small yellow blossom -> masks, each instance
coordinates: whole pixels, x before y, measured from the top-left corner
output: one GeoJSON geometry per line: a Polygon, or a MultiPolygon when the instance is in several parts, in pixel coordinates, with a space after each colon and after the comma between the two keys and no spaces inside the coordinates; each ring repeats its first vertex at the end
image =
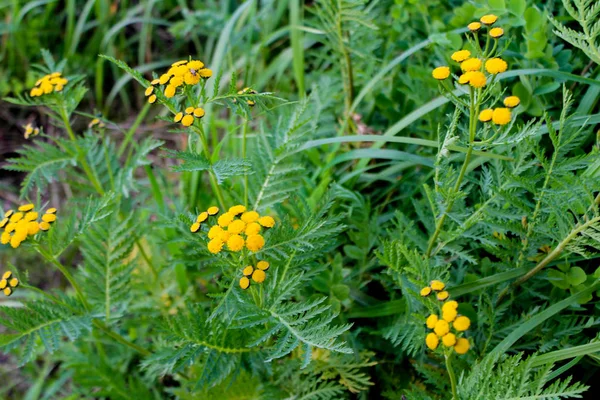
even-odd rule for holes
{"type": "Polygon", "coordinates": [[[264,227],[271,228],[275,225],[275,221],[273,217],[269,216],[263,216],[258,219],[258,223],[264,227]]]}
{"type": "Polygon", "coordinates": [[[248,288],[250,284],[250,280],[245,276],[241,278],[240,279],[239,284],[241,288],[245,290],[246,289],[248,288]]]}
{"type": "Polygon", "coordinates": [[[442,307],[442,311],[450,310],[451,309],[456,310],[458,307],[458,302],[454,300],[450,300],[452,301],[445,302],[442,307]]]}
{"type": "Polygon", "coordinates": [[[471,75],[469,80],[469,84],[473,87],[477,88],[481,88],[485,86],[487,82],[485,75],[482,72],[478,71],[473,71],[471,75]]]}
{"type": "Polygon", "coordinates": [[[246,225],[245,233],[247,236],[254,235],[260,233],[261,229],[261,227],[258,222],[253,222],[246,225]]]}
{"type": "Polygon", "coordinates": [[[223,230],[220,226],[216,225],[215,225],[211,227],[208,233],[208,237],[209,239],[213,239],[219,237],[223,231],[223,230]]]}
{"type": "Polygon", "coordinates": [[[199,223],[206,221],[208,217],[208,212],[201,212],[197,217],[196,222],[200,222],[199,223]]]}
{"type": "Polygon", "coordinates": [[[434,333],[441,337],[445,335],[449,332],[450,328],[449,323],[446,321],[442,319],[437,321],[434,328],[434,333]]]}
{"type": "Polygon", "coordinates": [[[511,108],[517,107],[520,103],[520,101],[519,97],[515,96],[509,96],[504,99],[503,103],[506,107],[511,108]]]}
{"type": "Polygon", "coordinates": [[[472,70],[461,75],[458,80],[459,84],[465,84],[469,83],[471,77],[474,72],[472,70]]]}
{"type": "Polygon", "coordinates": [[[459,354],[464,354],[469,350],[470,346],[470,345],[469,341],[465,338],[459,338],[456,343],[454,347],[454,350],[459,354]]]}
{"type": "Polygon", "coordinates": [[[437,315],[436,314],[432,314],[427,318],[426,323],[427,328],[432,329],[434,329],[436,324],[437,323],[439,319],[437,315]]]}
{"type": "Polygon", "coordinates": [[[12,277],[12,273],[11,271],[7,271],[2,275],[2,279],[0,281],[0,289],[4,294],[7,297],[11,295],[16,287],[18,287],[20,282],[19,281],[16,277],[12,277]]]}
{"type": "Polygon", "coordinates": [[[246,247],[251,251],[256,252],[263,248],[265,243],[263,236],[262,236],[258,234],[255,235],[251,235],[247,237],[246,242],[246,247]]]}
{"type": "Polygon", "coordinates": [[[34,204],[30,203],[28,204],[23,205],[19,207],[18,206],[18,211],[25,212],[26,212],[30,211],[34,209],[34,204]]]}
{"type": "Polygon", "coordinates": [[[200,228],[200,223],[198,222],[196,222],[191,225],[190,230],[193,233],[197,233],[200,228]]]}
{"type": "Polygon", "coordinates": [[[211,253],[216,254],[220,252],[222,250],[224,243],[220,238],[215,238],[211,240],[210,240],[208,244],[208,249],[211,253]]]}
{"type": "Polygon", "coordinates": [[[467,26],[470,31],[474,32],[478,31],[481,27],[481,23],[479,22],[472,22],[467,25],[467,26]]]}
{"type": "Polygon", "coordinates": [[[492,28],[489,32],[490,36],[497,39],[498,38],[500,38],[504,33],[504,29],[499,27],[494,27],[496,28],[492,28]]]}
{"type": "Polygon", "coordinates": [[[438,347],[439,343],[439,339],[437,335],[433,333],[429,333],[426,337],[426,343],[427,347],[431,350],[435,350],[438,347]]]}
{"type": "Polygon", "coordinates": [[[466,331],[470,326],[470,320],[468,317],[464,316],[460,316],[456,318],[456,319],[453,323],[453,327],[458,331],[466,331]]]}
{"type": "Polygon", "coordinates": [[[489,15],[485,15],[480,18],[481,23],[485,24],[486,25],[490,25],[494,24],[497,20],[498,18],[496,15],[492,14],[487,14],[489,15]]]}
{"type": "Polygon", "coordinates": [[[488,73],[492,74],[496,74],[501,73],[506,71],[508,66],[507,65],[506,61],[505,61],[500,58],[492,58],[488,60],[487,60],[485,64],[485,68],[488,73]]]}
{"type": "Polygon", "coordinates": [[[182,112],[178,112],[175,116],[174,118],[174,122],[179,122],[181,121],[183,117],[183,113],[182,112]]]}
{"type": "Polygon", "coordinates": [[[263,283],[266,277],[265,271],[258,269],[254,271],[252,275],[252,280],[258,283],[263,283]]]}
{"type": "Polygon", "coordinates": [[[219,211],[219,208],[215,206],[212,206],[208,208],[207,213],[212,216],[212,215],[216,215],[219,211]]]}
{"type": "Polygon", "coordinates": [[[40,129],[36,127],[34,128],[31,124],[31,123],[26,124],[28,125],[23,126],[24,130],[25,130],[24,134],[24,138],[27,139],[32,136],[36,136],[39,134],[40,130],[40,129]]]}
{"type": "Polygon", "coordinates": [[[480,122],[488,122],[492,120],[493,110],[494,109],[485,109],[481,111],[478,118],[480,122]]]}
{"type": "Polygon", "coordinates": [[[234,219],[234,215],[228,212],[223,214],[218,218],[218,225],[223,228],[227,227],[233,220],[234,219]]]}
{"type": "Polygon", "coordinates": [[[451,59],[459,63],[464,61],[470,57],[471,56],[471,52],[468,50],[459,50],[461,51],[457,51],[452,54],[451,59]]]}
{"type": "Polygon", "coordinates": [[[469,58],[461,63],[460,68],[465,72],[473,71],[477,71],[481,69],[482,61],[478,58],[469,58]]]}
{"type": "Polygon", "coordinates": [[[432,293],[432,289],[429,287],[425,287],[421,289],[420,294],[421,296],[425,297],[432,293]]]}
{"type": "Polygon", "coordinates": [[[55,214],[57,211],[57,209],[55,208],[50,208],[46,210],[46,214],[55,214]]]}
{"type": "Polygon", "coordinates": [[[66,84],[68,83],[68,80],[62,77],[60,72],[55,72],[47,75],[38,80],[35,85],[30,91],[30,97],[37,97],[54,92],[61,92],[66,84]]]}
{"type": "Polygon", "coordinates": [[[151,104],[154,104],[156,102],[157,98],[157,96],[156,95],[152,95],[148,98],[148,102],[151,104]]]}
{"type": "Polygon", "coordinates": [[[444,289],[445,288],[445,284],[441,281],[437,280],[433,280],[430,282],[430,286],[433,290],[438,291],[440,291],[444,289]]]}
{"type": "Polygon", "coordinates": [[[242,275],[248,276],[252,275],[253,271],[254,273],[254,268],[252,266],[248,266],[244,268],[242,272],[244,274],[242,275]]]}
{"type": "Polygon", "coordinates": [[[174,97],[174,96],[176,92],[176,87],[172,85],[168,84],[164,91],[164,93],[165,97],[170,98],[174,97]]]}
{"type": "Polygon", "coordinates": [[[270,264],[266,261],[262,260],[257,263],[257,268],[261,270],[268,270],[268,269],[270,266],[270,264]]]}
{"type": "Polygon", "coordinates": [[[246,207],[242,205],[236,205],[229,208],[228,212],[236,216],[246,211],[246,207]]]}
{"type": "Polygon", "coordinates": [[[228,231],[233,234],[238,234],[244,231],[246,227],[246,223],[243,221],[238,219],[233,221],[232,221],[230,225],[228,227],[228,231]]]}
{"type": "Polygon", "coordinates": [[[194,120],[193,116],[188,114],[183,117],[181,122],[183,126],[189,127],[190,126],[193,124],[194,120]]]}
{"type": "Polygon", "coordinates": [[[442,292],[438,292],[436,297],[437,297],[438,300],[442,301],[446,300],[449,296],[449,292],[447,291],[440,291],[442,292]]]}
{"type": "Polygon", "coordinates": [[[449,77],[450,75],[450,71],[449,67],[445,66],[435,68],[432,72],[432,76],[436,79],[439,80],[443,80],[449,77]]]}
{"type": "Polygon", "coordinates": [[[454,309],[450,308],[442,311],[442,317],[445,321],[449,322],[453,322],[457,316],[457,309],[454,309]]]}
{"type": "Polygon", "coordinates": [[[44,214],[42,217],[42,221],[48,222],[50,223],[56,221],[56,217],[57,218],[55,214],[44,214]]]}
{"type": "Polygon", "coordinates": [[[46,231],[50,229],[50,224],[48,222],[44,221],[39,223],[39,228],[44,231],[46,231]]]}
{"type": "Polygon", "coordinates": [[[500,125],[504,125],[508,124],[511,120],[511,113],[510,109],[506,108],[495,108],[493,112],[492,120],[494,124],[500,125]]]}
{"type": "Polygon", "coordinates": [[[243,249],[245,241],[244,240],[241,236],[236,234],[232,234],[227,241],[227,245],[228,249],[232,251],[237,252],[243,249]]]}
{"type": "Polygon", "coordinates": [[[448,333],[442,337],[442,341],[443,345],[447,347],[451,347],[455,345],[457,340],[455,335],[452,333],[448,333]]]}
{"type": "Polygon", "coordinates": [[[241,220],[247,223],[249,223],[257,221],[260,217],[260,215],[255,211],[246,211],[248,212],[244,212],[240,218],[241,218],[241,220]]]}

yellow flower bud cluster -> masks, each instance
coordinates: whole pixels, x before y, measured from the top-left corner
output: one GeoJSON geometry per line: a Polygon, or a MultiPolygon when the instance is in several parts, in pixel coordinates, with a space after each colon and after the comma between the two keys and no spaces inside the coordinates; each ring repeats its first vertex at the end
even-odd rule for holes
{"type": "MultiPolygon", "coordinates": [[[[500,58],[492,58],[485,60],[485,64],[480,58],[472,57],[470,50],[463,49],[455,52],[451,55],[451,59],[460,64],[460,68],[462,72],[458,79],[458,83],[464,85],[468,84],[474,88],[480,89],[486,86],[489,78],[484,72],[493,75],[507,71],[507,63],[500,58]]],[[[469,30],[475,34],[475,40],[478,40],[475,33],[479,31],[484,23],[488,28],[497,21],[498,17],[490,14],[482,17],[479,22],[473,22],[468,25],[469,30]]],[[[432,73],[433,77],[438,80],[446,80],[451,74],[449,66],[442,66],[434,69],[432,73]]],[[[488,33],[493,39],[497,39],[504,35],[504,31],[501,27],[490,28],[488,33]]]]}
{"type": "MultiPolygon", "coordinates": [[[[254,95],[258,93],[254,90],[250,88],[247,87],[242,90],[237,91],[238,95],[250,94],[254,95]]],[[[246,102],[248,105],[252,107],[255,106],[256,102],[255,101],[251,99],[247,99],[246,102]]],[[[233,99],[234,104],[236,100],[237,99],[233,99]]]]}
{"type": "Polygon", "coordinates": [[[0,222],[0,229],[4,229],[0,235],[0,243],[5,245],[10,243],[11,247],[16,248],[30,236],[36,235],[40,230],[45,231],[50,230],[50,224],[56,221],[56,208],[49,208],[39,221],[39,213],[34,210],[34,204],[26,204],[19,207],[17,211],[9,210],[4,214],[4,218],[0,222]]]}
{"type": "Polygon", "coordinates": [[[4,295],[8,297],[12,294],[14,290],[19,284],[19,280],[15,277],[13,277],[12,271],[6,271],[2,276],[0,280],[0,291],[2,291],[4,295]]]}
{"type": "Polygon", "coordinates": [[[37,97],[54,92],[61,92],[68,81],[66,78],[63,78],[61,72],[54,72],[54,73],[46,75],[37,81],[34,87],[30,91],[30,97],[37,97]]]}
{"type": "Polygon", "coordinates": [[[467,338],[462,337],[463,333],[470,327],[470,322],[469,318],[458,314],[458,302],[452,300],[446,301],[449,297],[449,293],[445,290],[445,284],[439,280],[434,280],[426,287],[421,290],[421,296],[429,296],[432,292],[437,292],[437,299],[443,302],[440,314],[430,314],[426,320],[426,324],[427,328],[433,331],[427,334],[425,341],[427,346],[431,350],[436,350],[441,342],[443,346],[448,348],[452,347],[457,354],[465,354],[471,346],[467,338]]]}
{"type": "Polygon", "coordinates": [[[265,271],[269,269],[270,264],[266,261],[262,260],[257,262],[256,267],[252,266],[248,266],[243,269],[242,274],[244,275],[240,279],[239,284],[242,289],[247,289],[250,285],[250,279],[255,282],[260,284],[265,281],[266,275],[265,271]]]}
{"type": "Polygon", "coordinates": [[[24,132],[24,138],[27,139],[32,136],[36,136],[40,133],[40,129],[37,127],[33,127],[31,123],[27,123],[29,124],[23,126],[24,132]]]}
{"type": "Polygon", "coordinates": [[[512,116],[511,109],[518,106],[520,103],[520,99],[516,96],[510,96],[505,98],[503,102],[506,107],[488,108],[481,111],[478,117],[479,121],[484,122],[488,122],[492,121],[495,125],[505,125],[510,123],[512,116]]]}
{"type": "Polygon", "coordinates": [[[154,103],[157,98],[154,93],[156,85],[164,85],[164,97],[171,98],[175,96],[179,88],[196,85],[203,79],[209,79],[212,75],[212,70],[206,68],[203,62],[199,60],[183,60],[173,63],[167,72],[163,74],[158,78],[151,81],[151,85],[146,89],[145,94],[149,103],[154,103]]]}
{"type": "Polygon", "coordinates": [[[202,224],[211,216],[216,217],[216,223],[209,228],[207,234],[209,239],[208,249],[211,253],[216,254],[222,251],[226,244],[228,251],[237,252],[241,251],[245,247],[252,252],[256,252],[262,249],[265,244],[265,240],[261,233],[262,228],[272,228],[275,224],[275,220],[269,216],[261,216],[257,211],[247,211],[245,206],[241,205],[231,206],[228,211],[223,213],[217,217],[219,210],[216,206],[211,207],[206,211],[199,214],[196,221],[190,228],[191,232],[199,232],[202,224]]]}

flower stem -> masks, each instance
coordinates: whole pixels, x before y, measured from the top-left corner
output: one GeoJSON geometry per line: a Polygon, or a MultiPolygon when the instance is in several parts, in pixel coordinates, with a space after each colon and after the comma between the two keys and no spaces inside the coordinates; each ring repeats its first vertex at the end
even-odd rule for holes
{"type": "Polygon", "coordinates": [[[448,374],[450,379],[452,392],[452,400],[458,400],[457,391],[457,387],[456,378],[451,362],[452,352],[450,355],[446,354],[445,357],[446,366],[448,374]]]}

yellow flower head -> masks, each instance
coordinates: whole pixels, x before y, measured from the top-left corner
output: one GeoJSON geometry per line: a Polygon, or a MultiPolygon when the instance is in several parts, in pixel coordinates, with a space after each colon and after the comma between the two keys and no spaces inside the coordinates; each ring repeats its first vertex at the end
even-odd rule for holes
{"type": "Polygon", "coordinates": [[[66,84],[69,83],[67,79],[63,78],[61,72],[54,72],[43,77],[37,81],[34,87],[30,91],[30,97],[37,97],[54,92],[61,92],[66,84]]]}
{"type": "Polygon", "coordinates": [[[246,289],[248,288],[250,284],[250,280],[245,276],[241,278],[240,279],[239,284],[241,288],[245,290],[246,289]]]}
{"type": "Polygon", "coordinates": [[[442,311],[442,317],[445,321],[449,322],[453,322],[456,318],[457,316],[457,309],[454,309],[450,308],[442,311]]]}
{"type": "Polygon", "coordinates": [[[486,25],[490,25],[494,24],[497,20],[498,18],[496,15],[492,14],[487,14],[489,15],[485,15],[480,18],[481,23],[485,24],[486,25]]]}
{"type": "Polygon", "coordinates": [[[16,287],[18,287],[20,282],[17,278],[13,276],[11,271],[7,271],[2,275],[2,279],[0,281],[0,289],[3,293],[7,297],[11,295],[16,287]]]}
{"type": "Polygon", "coordinates": [[[485,109],[481,111],[478,118],[480,122],[487,122],[491,121],[493,113],[493,109],[485,109]]]}
{"type": "Polygon", "coordinates": [[[261,270],[268,270],[268,269],[270,266],[270,264],[266,261],[262,260],[257,263],[257,268],[261,270]]]}
{"type": "Polygon", "coordinates": [[[457,340],[455,335],[452,333],[448,333],[442,337],[442,341],[443,345],[447,347],[451,347],[455,345],[457,340]]]}
{"type": "Polygon", "coordinates": [[[502,37],[504,33],[504,29],[499,27],[495,27],[495,28],[490,29],[489,33],[491,37],[496,38],[496,39],[502,37]]]}
{"type": "Polygon", "coordinates": [[[447,291],[440,291],[442,292],[438,292],[436,297],[437,297],[438,300],[442,301],[446,300],[449,296],[449,292],[447,291]]]}
{"type": "Polygon", "coordinates": [[[219,211],[219,208],[215,206],[212,206],[208,208],[207,213],[212,216],[212,215],[216,215],[219,211]]]}
{"type": "Polygon", "coordinates": [[[481,88],[485,86],[487,82],[485,75],[482,72],[478,71],[473,71],[471,75],[469,80],[469,84],[473,87],[477,88],[481,88]]]}
{"type": "Polygon", "coordinates": [[[481,23],[479,22],[472,22],[467,25],[468,29],[472,32],[477,32],[481,27],[481,23]]]}
{"type": "Polygon", "coordinates": [[[197,218],[196,222],[200,222],[199,223],[206,221],[208,217],[208,212],[201,212],[197,217],[197,218]]]}
{"type": "Polygon", "coordinates": [[[432,329],[434,329],[436,324],[437,323],[439,319],[437,315],[436,314],[432,314],[427,318],[426,323],[427,328],[432,329]]]}
{"type": "Polygon", "coordinates": [[[257,221],[260,217],[260,215],[255,211],[247,211],[242,214],[241,218],[244,222],[249,223],[257,221]]]}
{"type": "Polygon", "coordinates": [[[219,253],[222,249],[224,244],[222,240],[219,238],[215,238],[211,240],[210,240],[208,244],[208,249],[211,253],[215,254],[219,253]]]}
{"type": "Polygon", "coordinates": [[[459,77],[459,81],[458,79],[459,84],[465,84],[469,83],[471,76],[474,72],[472,71],[468,71],[470,72],[466,72],[459,77]]]}
{"type": "Polygon", "coordinates": [[[488,60],[487,60],[485,64],[485,68],[488,73],[492,74],[496,74],[504,72],[507,70],[507,65],[506,61],[505,61],[500,58],[492,58],[488,60]]]}
{"type": "Polygon", "coordinates": [[[175,86],[168,84],[164,91],[164,93],[165,97],[170,98],[174,97],[177,88],[175,86]]]}
{"type": "Polygon", "coordinates": [[[444,303],[442,307],[442,311],[451,310],[456,310],[458,307],[458,302],[452,300],[444,303]]]}
{"type": "Polygon", "coordinates": [[[272,228],[275,224],[275,221],[273,217],[269,216],[263,216],[258,219],[258,223],[264,227],[268,228],[272,228]]]}
{"type": "Polygon", "coordinates": [[[227,241],[227,245],[228,249],[232,251],[237,252],[243,249],[244,245],[244,240],[241,236],[236,234],[232,234],[227,241]]]}
{"type": "Polygon", "coordinates": [[[246,211],[246,207],[243,205],[237,205],[230,207],[230,208],[228,212],[236,216],[246,211]]]}
{"type": "Polygon", "coordinates": [[[461,63],[460,68],[465,72],[473,71],[477,71],[481,69],[482,61],[478,58],[469,58],[467,59],[461,63]]]}
{"type": "Polygon", "coordinates": [[[198,222],[196,222],[191,225],[190,230],[193,233],[197,233],[200,228],[200,223],[198,222]]]}
{"type": "Polygon", "coordinates": [[[441,337],[445,335],[449,332],[450,328],[449,323],[446,321],[442,319],[437,321],[434,327],[434,333],[441,337]]]}
{"type": "Polygon", "coordinates": [[[432,280],[430,283],[431,288],[436,291],[440,291],[444,289],[445,288],[445,284],[441,281],[437,280],[432,280]]]}
{"type": "Polygon", "coordinates": [[[247,237],[246,242],[246,247],[251,251],[256,252],[263,248],[265,243],[264,237],[258,234],[254,234],[256,235],[251,235],[247,237]]]}
{"type": "Polygon", "coordinates": [[[461,50],[453,53],[451,57],[452,59],[453,60],[460,63],[461,62],[465,61],[467,59],[471,56],[471,52],[468,50],[461,50]]]}
{"type": "Polygon", "coordinates": [[[258,222],[253,222],[246,225],[245,233],[247,236],[254,235],[260,233],[261,229],[261,227],[258,222]]]}
{"type": "Polygon", "coordinates": [[[228,232],[232,233],[233,234],[239,234],[239,233],[243,232],[246,227],[246,223],[242,220],[236,219],[229,224],[228,228],[228,232]]]}
{"type": "Polygon", "coordinates": [[[503,102],[506,107],[511,108],[517,107],[520,103],[520,101],[519,97],[515,96],[508,96],[510,97],[506,97],[503,102]]]}
{"type": "Polygon", "coordinates": [[[254,268],[252,266],[248,266],[244,268],[242,272],[244,274],[242,275],[248,276],[252,275],[253,271],[254,273],[254,268]]]}
{"type": "Polygon", "coordinates": [[[459,338],[456,342],[454,349],[458,354],[464,354],[469,350],[470,346],[470,345],[469,341],[465,338],[459,338]]]}
{"type": "Polygon", "coordinates": [[[227,227],[234,219],[234,215],[228,212],[223,214],[218,218],[218,225],[224,228],[225,227],[227,227]]]}
{"type": "Polygon", "coordinates": [[[252,280],[258,283],[263,283],[266,277],[265,271],[258,269],[254,271],[252,275],[252,280]]]}
{"type": "Polygon", "coordinates": [[[494,124],[500,125],[504,125],[508,124],[511,120],[511,113],[510,109],[506,108],[495,108],[493,112],[492,120],[494,124]]]}
{"type": "Polygon", "coordinates": [[[208,232],[208,235],[209,239],[213,239],[219,237],[223,231],[223,230],[220,226],[216,225],[213,225],[208,232]]]}
{"type": "Polygon", "coordinates": [[[458,331],[466,331],[470,326],[470,320],[468,317],[464,316],[460,316],[455,319],[453,323],[453,327],[458,331]]]}
{"type": "Polygon", "coordinates": [[[420,295],[424,297],[429,296],[427,295],[431,294],[432,290],[429,286],[422,288],[420,292],[420,295]]]}
{"type": "Polygon", "coordinates": [[[445,66],[435,68],[432,72],[432,76],[436,79],[439,80],[443,80],[449,77],[450,75],[450,71],[449,67],[445,66]]]}
{"type": "Polygon", "coordinates": [[[27,139],[29,139],[29,137],[38,135],[40,131],[40,129],[36,127],[34,128],[31,124],[31,123],[26,124],[28,125],[23,126],[24,130],[25,130],[24,134],[24,138],[27,139]]]}
{"type": "Polygon", "coordinates": [[[439,339],[437,335],[433,333],[429,333],[426,337],[426,343],[427,347],[431,350],[435,350],[438,347],[439,343],[439,339]]]}

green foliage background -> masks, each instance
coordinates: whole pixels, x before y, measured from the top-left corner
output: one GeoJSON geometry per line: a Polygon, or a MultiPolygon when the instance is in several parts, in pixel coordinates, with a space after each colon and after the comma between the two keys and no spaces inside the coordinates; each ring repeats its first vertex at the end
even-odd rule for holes
{"type": "Polygon", "coordinates": [[[471,1],[353,0],[177,1],[17,0],[0,2],[0,94],[4,99],[0,113],[0,208],[2,212],[28,200],[59,208],[59,220],[42,240],[16,248],[0,246],[0,271],[14,270],[23,284],[10,298],[0,296],[0,398],[225,399],[451,398],[451,388],[443,358],[424,348],[426,307],[417,291],[433,278],[445,281],[462,314],[471,318],[471,351],[454,359],[459,399],[555,398],[584,396],[599,372],[600,142],[599,1],[475,0],[471,1]],[[465,46],[465,25],[487,13],[499,14],[509,71],[498,78],[506,92],[522,99],[511,133],[474,151],[463,182],[453,191],[467,146],[465,118],[449,98],[441,96],[430,70],[450,63],[449,54],[465,46]],[[273,264],[257,298],[238,288],[239,271],[207,252],[205,238],[188,232],[196,213],[218,202],[217,187],[228,206],[243,202],[278,221],[261,253],[273,264]],[[148,104],[142,92],[152,75],[189,56],[203,60],[215,73],[206,86],[205,146],[174,123],[167,107],[148,104]],[[62,68],[72,81],[63,103],[39,105],[24,95],[45,72],[62,68]],[[29,122],[42,127],[45,135],[26,142],[21,126],[29,122]],[[427,249],[441,215],[447,215],[433,250],[427,249]],[[101,118],[107,128],[87,127],[93,117],[101,118]],[[260,93],[249,97],[236,94],[246,86],[260,93]]]}

